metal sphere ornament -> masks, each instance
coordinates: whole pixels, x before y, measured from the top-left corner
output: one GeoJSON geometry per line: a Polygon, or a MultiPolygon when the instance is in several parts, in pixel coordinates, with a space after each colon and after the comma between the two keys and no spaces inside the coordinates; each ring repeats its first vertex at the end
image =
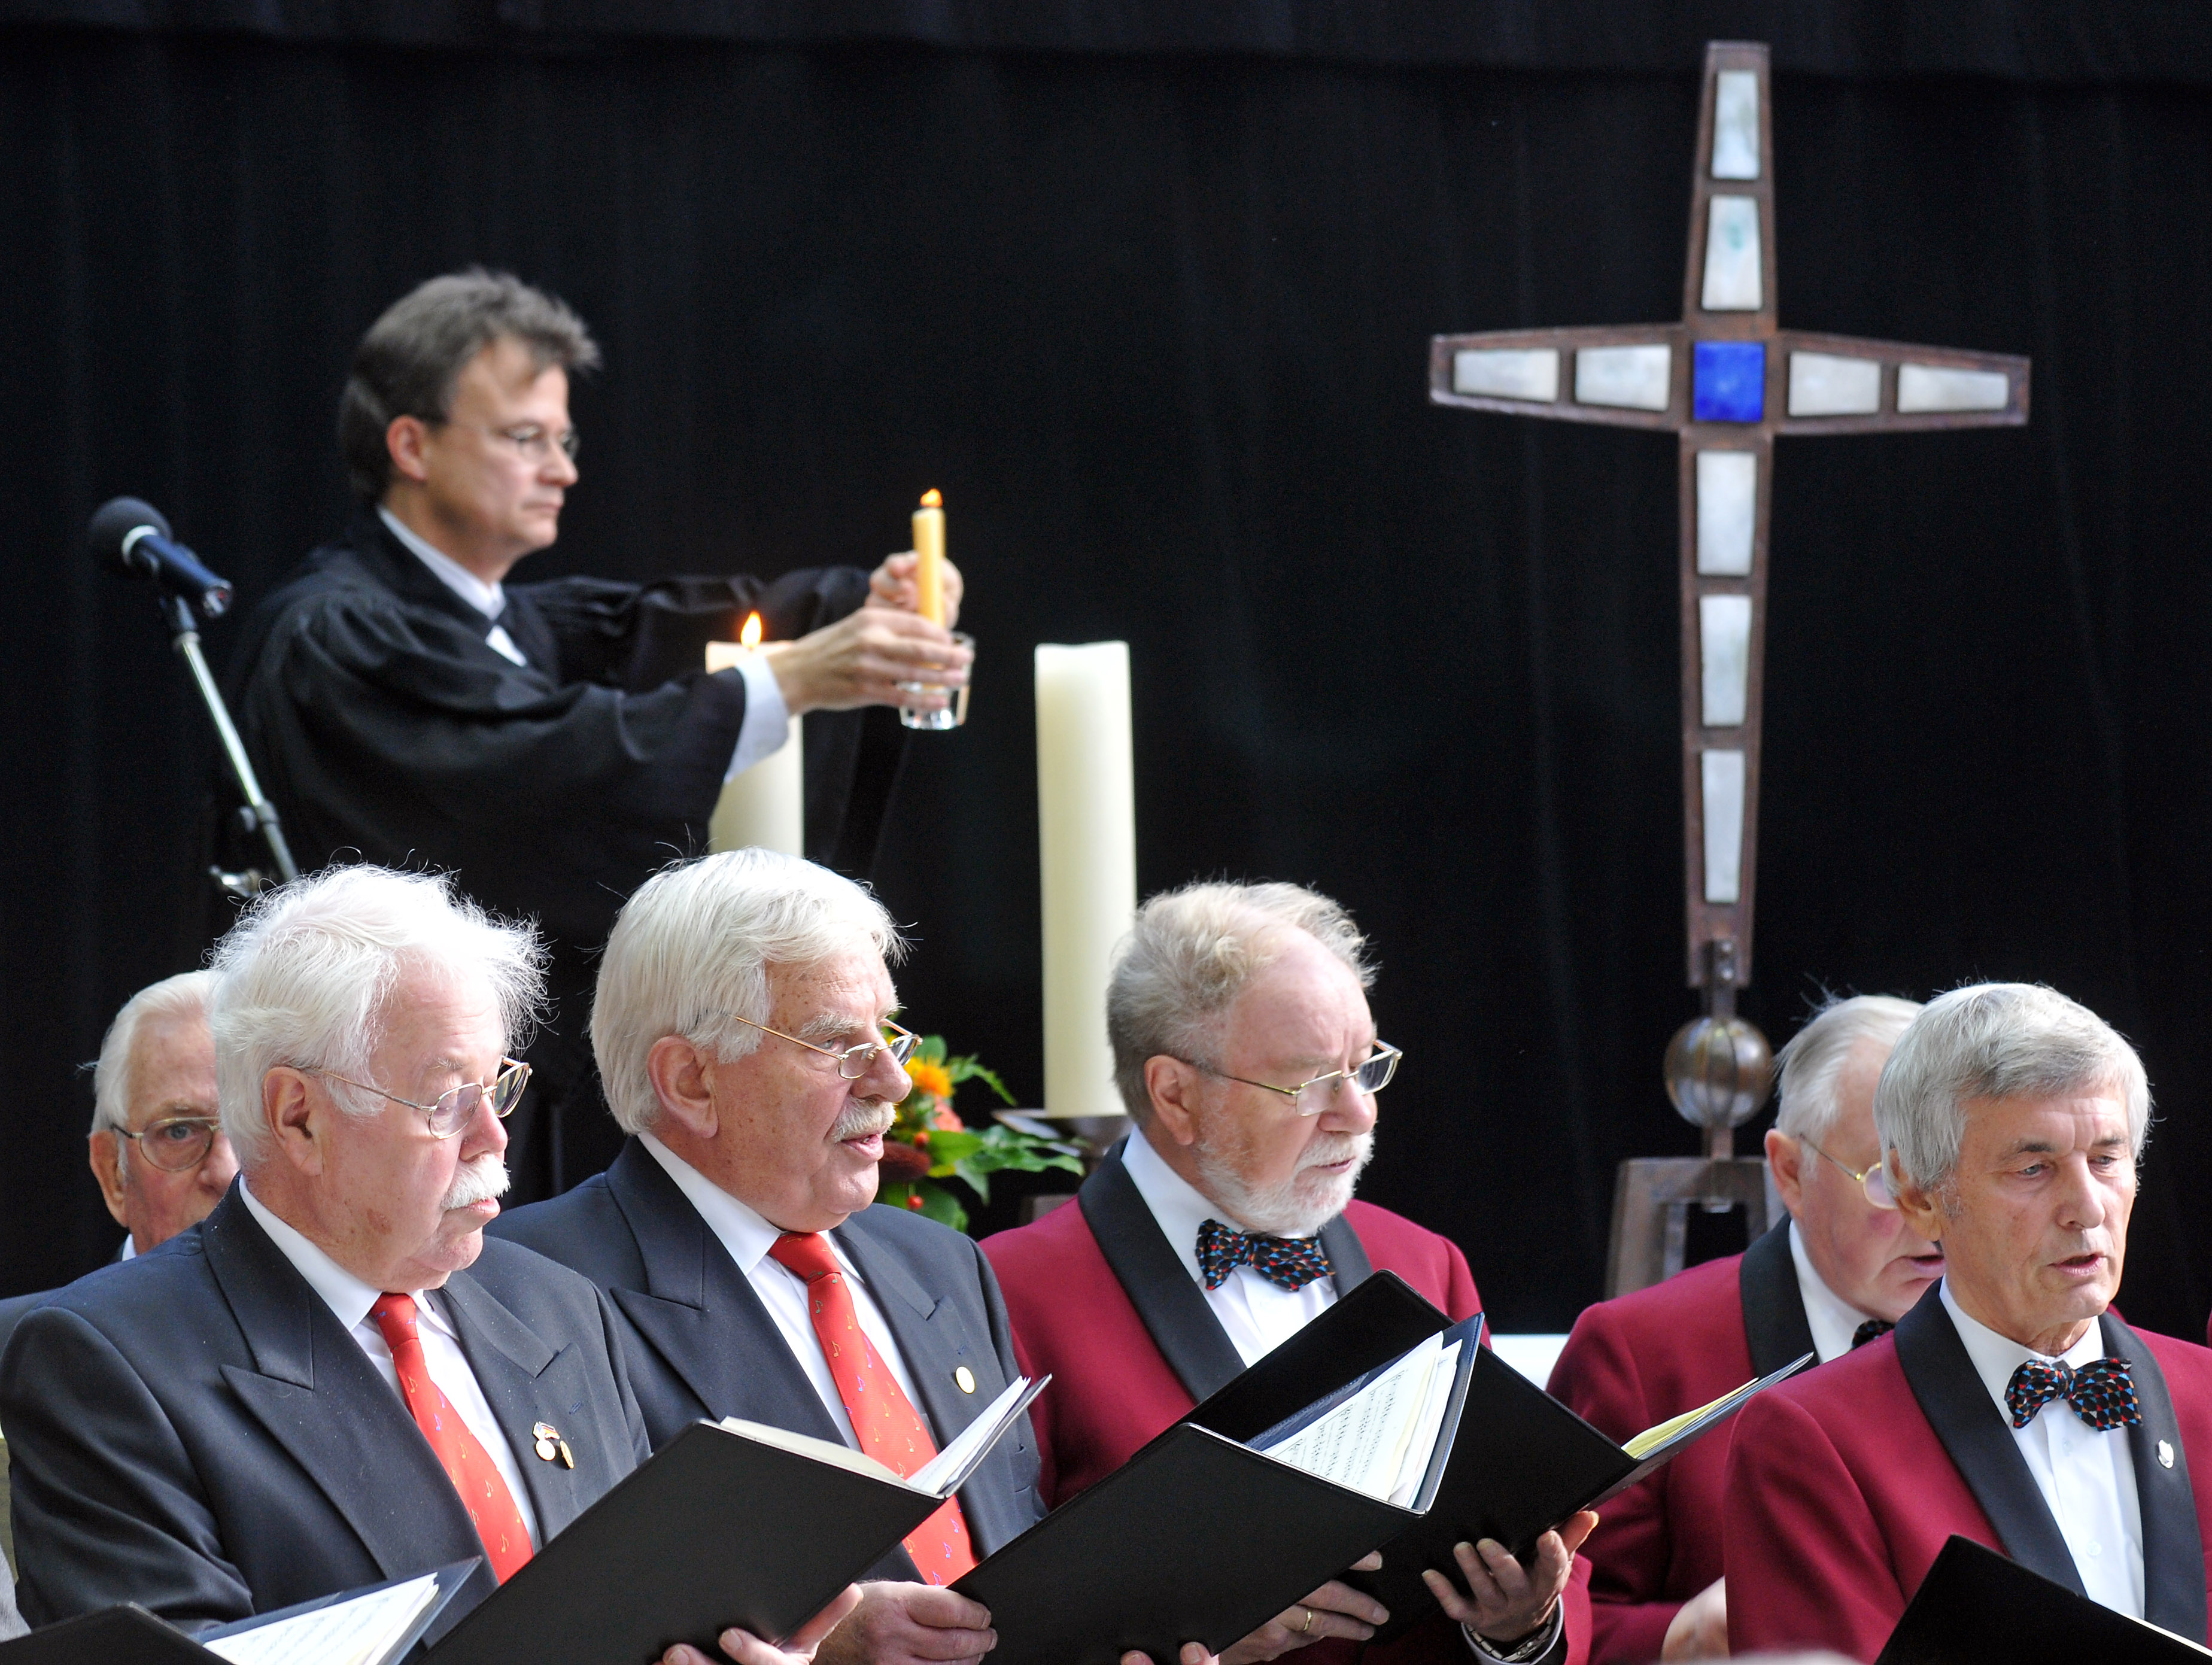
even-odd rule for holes
{"type": "Polygon", "coordinates": [[[1705,1016],[1685,1024],[1671,1039],[1662,1066],[1667,1092],[1677,1112],[1688,1122],[1710,1133],[1739,1127],[1759,1112],[1771,1091],[1775,1073],[1770,1044],[1756,1026],[1740,1018],[1705,1016]]]}

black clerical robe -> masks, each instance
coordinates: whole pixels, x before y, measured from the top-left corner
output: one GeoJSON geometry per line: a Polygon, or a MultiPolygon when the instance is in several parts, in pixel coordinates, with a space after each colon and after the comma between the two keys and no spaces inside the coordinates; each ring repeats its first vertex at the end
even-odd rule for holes
{"type": "MultiPolygon", "coordinates": [[[[486,643],[492,624],[396,539],[374,508],[363,507],[341,540],[317,550],[249,617],[232,664],[231,698],[243,738],[304,872],[343,859],[453,872],[464,890],[501,914],[538,920],[552,943],[553,1022],[526,1054],[537,1074],[513,1127],[516,1200],[550,1194],[605,1165],[622,1139],[600,1105],[585,1034],[593,961],[623,900],[659,866],[707,848],[708,823],[744,720],[746,688],[739,672],[704,673],[704,644],[734,636],[746,611],[761,611],[769,639],[792,639],[844,617],[866,600],[868,576],[855,568],[805,569],[766,583],[747,577],[672,579],[642,586],[581,578],[507,585],[500,625],[529,662],[519,666],[486,643]]],[[[822,713],[809,720],[806,761],[809,856],[856,876],[871,866],[903,744],[895,713],[822,713]]]]}

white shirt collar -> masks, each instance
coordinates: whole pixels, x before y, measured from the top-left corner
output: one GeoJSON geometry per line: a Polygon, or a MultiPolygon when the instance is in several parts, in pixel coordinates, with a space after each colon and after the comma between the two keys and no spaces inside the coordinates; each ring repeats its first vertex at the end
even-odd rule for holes
{"type": "Polygon", "coordinates": [[[668,1175],[728,1252],[742,1274],[750,1279],[757,1267],[783,1233],[781,1230],[684,1161],[650,1133],[639,1134],[640,1141],[668,1175]]]}
{"type": "MultiPolygon", "coordinates": [[[[1988,1328],[1964,1311],[1950,1290],[1948,1277],[1942,1281],[1941,1298],[1977,1371],[1994,1401],[2009,1420],[2010,1413],[2005,1404],[2005,1393],[2018,1366],[2031,1359],[2052,1362],[2045,1356],[1988,1328]]],[[[2075,1345],[2062,1356],[2063,1363],[2075,1368],[2105,1356],[2101,1324],[2093,1322],[2075,1345]]]]}
{"type": "Polygon", "coordinates": [[[375,1302],[385,1293],[348,1272],[296,1229],[276,1215],[258,1199],[241,1176],[239,1190],[246,1208],[284,1256],[318,1293],[349,1332],[365,1320],[375,1302]]]}
{"type": "Polygon", "coordinates": [[[419,536],[386,507],[380,506],[378,512],[385,526],[401,544],[421,560],[428,569],[471,606],[483,614],[488,620],[496,621],[505,605],[502,585],[486,582],[419,536]]]}
{"type": "Polygon", "coordinates": [[[1196,1254],[1199,1231],[1207,1218],[1215,1218],[1241,1231],[1249,1229],[1221,1205],[1211,1200],[1172,1169],[1150,1144],[1142,1131],[1133,1127],[1121,1156],[1124,1168],[1187,1271],[1203,1288],[1204,1278],[1196,1254]]]}
{"type": "Polygon", "coordinates": [[[1790,1227],[1789,1242],[1802,1298],[1820,1363],[1826,1363],[1850,1351],[1858,1328],[1869,1316],[1837,1295],[1819,1274],[1804,1244],[1802,1227],[1793,1216],[1790,1227]]]}

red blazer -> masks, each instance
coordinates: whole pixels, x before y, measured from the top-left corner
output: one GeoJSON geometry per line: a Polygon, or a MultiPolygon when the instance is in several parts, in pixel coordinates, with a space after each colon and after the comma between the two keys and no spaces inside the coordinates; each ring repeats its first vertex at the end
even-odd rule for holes
{"type": "MultiPolygon", "coordinates": [[[[1934,1287],[1891,1334],[1762,1395],[1736,1417],[1727,1471],[1724,1537],[1730,1640],[1733,1651],[1817,1647],[1873,1662],[1950,1534],[1965,1534],[2080,1592],[2076,1567],[2001,1414],[1978,1377],[1934,1287]]],[[[2102,1319],[2107,1351],[2130,1358],[2144,1423],[2129,1431],[2144,1531],[2147,1618],[2199,1643],[2205,1639],[2208,1596],[2204,1544],[2212,1540],[2212,1350],[2129,1328],[2109,1312],[2102,1319]],[[2175,1461],[2168,1467],[2156,1455],[2162,1441],[2175,1461]]]]}
{"type": "MultiPolygon", "coordinates": [[[[1696,1266],[1661,1284],[1585,1309],[1559,1358],[1547,1387],[1551,1394],[1616,1442],[1701,1405],[1814,1349],[1790,1252],[1786,1217],[1745,1254],[1696,1266]]],[[[1641,1665],[1659,1657],[1666,1632],[1681,1604],[1723,1575],[1721,1514],[1729,1437],[1724,1429],[1702,1441],[1607,1504],[1583,1553],[1589,1562],[1593,1665],[1641,1665]]]]}
{"type": "MultiPolygon", "coordinates": [[[[1051,1509],[1104,1477],[1241,1370],[1242,1361],[1121,1170],[1112,1158],[1085,1186],[1082,1201],[1063,1206],[1032,1224],[989,1237],[981,1246],[1000,1282],[1024,1374],[1052,1373],[1054,1381],[1030,1409],[1041,1454],[1040,1491],[1051,1509]],[[1100,1210],[1108,1224],[1109,1246],[1103,1247],[1085,1207],[1100,1210]],[[1138,1285],[1134,1297],[1109,1259],[1109,1248],[1138,1285]]],[[[1456,1322],[1481,1310],[1463,1254],[1451,1242],[1377,1206],[1355,1201],[1320,1235],[1341,1281],[1375,1268],[1391,1270],[1456,1322]]],[[[1367,1655],[1367,1665],[1473,1665],[1474,1657],[1452,1626],[1440,1618],[1367,1655]]],[[[1589,1634],[1586,1564],[1579,1557],[1566,1600],[1570,1662],[1583,1665],[1589,1634]]],[[[1326,1642],[1297,1652],[1300,1665],[1346,1665],[1361,1651],[1346,1644],[1326,1642]]]]}

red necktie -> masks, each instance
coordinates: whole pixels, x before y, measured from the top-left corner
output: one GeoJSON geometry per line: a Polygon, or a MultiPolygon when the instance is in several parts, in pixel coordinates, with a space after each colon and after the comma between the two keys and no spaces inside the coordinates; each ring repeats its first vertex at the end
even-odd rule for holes
{"type": "MultiPolygon", "coordinates": [[[[810,1316],[862,1451],[903,1476],[909,1476],[938,1454],[932,1433],[860,1327],[853,1297],[826,1239],[820,1234],[786,1233],[769,1250],[772,1257],[807,1282],[810,1316]]],[[[976,1562],[957,1497],[948,1500],[903,1541],[927,1583],[947,1584],[973,1568],[976,1562]]]]}
{"type": "Polygon", "coordinates": [[[502,1583],[532,1557],[531,1540],[520,1510],[495,1463],[472,1434],[431,1377],[417,1330],[417,1305],[409,1295],[386,1293],[370,1310],[391,1351],[403,1395],[416,1423],[448,1475],[483,1542],[495,1577],[502,1583]]]}

